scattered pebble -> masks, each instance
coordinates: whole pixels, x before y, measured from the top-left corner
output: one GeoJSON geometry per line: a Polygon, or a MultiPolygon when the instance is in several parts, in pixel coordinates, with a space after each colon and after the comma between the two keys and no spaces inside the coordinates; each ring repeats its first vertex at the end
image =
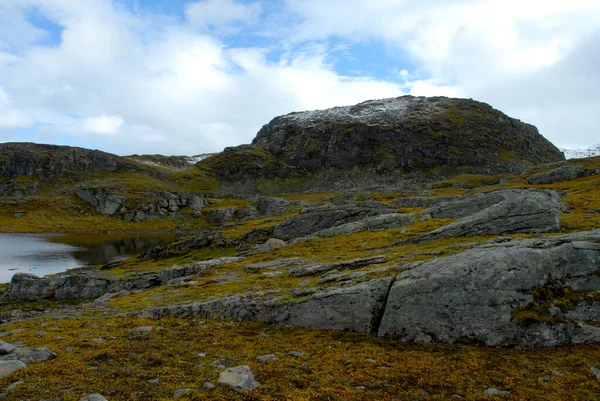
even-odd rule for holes
{"type": "Polygon", "coordinates": [[[80,401],[108,401],[103,395],[99,394],[91,394],[79,400],[80,401]]]}
{"type": "Polygon", "coordinates": [[[106,339],[102,338],[95,338],[91,340],[97,343],[106,343],[107,341],[106,339]]]}
{"type": "Polygon", "coordinates": [[[547,376],[543,376],[545,377],[540,377],[539,376],[538,381],[547,382],[551,382],[551,378],[547,376]]]}
{"type": "Polygon", "coordinates": [[[600,380],[600,369],[597,368],[593,366],[591,368],[592,373],[594,374],[596,378],[600,380]]]}
{"type": "Polygon", "coordinates": [[[1,341],[0,342],[0,355],[4,355],[8,354],[13,351],[16,347],[14,345],[1,341]]]}
{"type": "Polygon", "coordinates": [[[301,357],[305,355],[305,352],[293,351],[292,352],[291,350],[290,355],[297,357],[301,357]]]}
{"type": "Polygon", "coordinates": [[[155,379],[150,379],[149,378],[148,383],[155,384],[159,383],[160,381],[160,379],[158,378],[153,378],[155,379]]]}
{"type": "Polygon", "coordinates": [[[261,362],[265,362],[279,359],[276,354],[266,354],[268,355],[263,355],[256,358],[257,360],[261,362]]]}
{"type": "Polygon", "coordinates": [[[559,371],[551,369],[550,372],[554,375],[560,377],[564,377],[564,374],[559,371]]]}
{"type": "Polygon", "coordinates": [[[220,358],[212,362],[212,366],[220,369],[224,369],[232,365],[235,360],[235,357],[231,356],[227,356],[229,357],[220,358]]]}
{"type": "Polygon", "coordinates": [[[174,391],[173,396],[174,398],[178,398],[184,395],[193,391],[194,391],[194,389],[188,388],[183,388],[174,391]]]}
{"type": "Polygon", "coordinates": [[[210,390],[215,388],[216,386],[209,382],[205,382],[203,385],[203,386],[205,389],[209,389],[210,390]]]}
{"type": "Polygon", "coordinates": [[[489,396],[506,395],[511,393],[508,391],[503,391],[493,388],[489,388],[484,391],[484,395],[489,396]]]}
{"type": "Polygon", "coordinates": [[[378,363],[377,362],[377,360],[376,359],[368,358],[366,360],[371,363],[374,364],[378,363]]]}

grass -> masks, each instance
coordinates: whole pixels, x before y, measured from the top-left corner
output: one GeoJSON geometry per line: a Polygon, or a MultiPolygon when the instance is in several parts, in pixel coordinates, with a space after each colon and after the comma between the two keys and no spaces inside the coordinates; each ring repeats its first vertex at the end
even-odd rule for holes
{"type": "Polygon", "coordinates": [[[511,391],[511,396],[497,398],[556,401],[568,399],[597,400],[600,383],[592,374],[590,366],[597,365],[600,355],[598,347],[560,348],[544,350],[500,350],[480,347],[437,345],[408,345],[361,334],[271,326],[253,323],[215,322],[193,319],[75,318],[71,319],[26,321],[4,325],[3,330],[14,333],[5,339],[13,342],[20,341],[32,347],[47,346],[59,354],[57,359],[36,364],[0,380],[0,386],[4,388],[18,379],[24,383],[8,393],[5,399],[10,400],[61,398],[66,401],[75,401],[90,393],[101,393],[111,400],[171,400],[174,389],[193,388],[193,392],[180,399],[200,400],[448,400],[455,394],[467,400],[485,400],[484,390],[490,387],[511,391]],[[204,381],[216,384],[221,370],[212,366],[214,360],[229,356],[235,358],[233,365],[249,365],[262,385],[245,395],[220,386],[212,390],[203,388],[204,381]],[[275,353],[279,359],[263,363],[256,361],[257,356],[275,353]],[[144,334],[134,334],[136,327],[153,326],[154,330],[144,334]],[[93,342],[93,338],[106,338],[106,343],[93,342]],[[552,375],[551,369],[561,372],[562,376],[552,375]],[[305,353],[301,356],[290,355],[292,351],[305,353]],[[158,383],[149,383],[150,379],[159,379],[158,383]]]}

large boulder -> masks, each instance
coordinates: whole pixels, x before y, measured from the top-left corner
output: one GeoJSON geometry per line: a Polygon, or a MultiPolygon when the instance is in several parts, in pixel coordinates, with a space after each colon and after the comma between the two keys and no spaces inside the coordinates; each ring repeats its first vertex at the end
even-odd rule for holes
{"type": "Polygon", "coordinates": [[[380,230],[400,227],[412,224],[414,223],[414,214],[409,214],[393,213],[370,217],[357,221],[318,231],[312,234],[312,236],[325,238],[340,235],[347,234],[369,230],[380,230]]]}
{"type": "Polygon", "coordinates": [[[509,117],[488,105],[468,99],[451,99],[443,97],[420,97],[404,96],[396,98],[368,101],[352,106],[340,107],[324,110],[293,113],[275,118],[261,129],[252,143],[253,147],[267,152],[278,160],[301,171],[312,173],[329,169],[343,169],[365,168],[377,171],[388,171],[398,169],[410,171],[439,167],[475,166],[484,167],[489,171],[521,170],[525,166],[564,160],[564,154],[538,133],[535,127],[509,117]]]}
{"type": "Polygon", "coordinates": [[[428,208],[434,206],[438,204],[452,201],[461,199],[463,197],[457,196],[428,197],[412,196],[394,199],[391,203],[392,205],[399,208],[428,208]]]}
{"type": "Polygon", "coordinates": [[[291,208],[291,202],[285,199],[273,197],[261,197],[256,199],[253,204],[259,213],[267,216],[271,216],[284,214],[288,212],[291,208]]]}
{"type": "Polygon", "coordinates": [[[26,368],[26,364],[20,361],[16,360],[11,360],[9,361],[0,361],[0,379],[13,373],[24,368],[26,368]]]}
{"type": "Polygon", "coordinates": [[[598,298],[584,293],[593,294],[600,289],[600,280],[596,280],[600,267],[600,230],[588,233],[494,243],[458,254],[430,261],[409,269],[399,274],[391,289],[379,331],[382,336],[393,336],[406,341],[475,342],[493,346],[552,346],[568,343],[576,344],[600,341],[600,328],[588,325],[587,321],[600,321],[598,298]],[[579,322],[571,320],[575,317],[583,317],[579,322]]]}
{"type": "Polygon", "coordinates": [[[7,291],[11,298],[32,301],[38,301],[42,299],[53,298],[56,292],[55,287],[51,285],[51,280],[47,278],[41,278],[35,275],[27,273],[16,273],[12,278],[11,282],[7,291]]]}
{"type": "Polygon", "coordinates": [[[527,189],[504,189],[485,193],[477,194],[440,203],[429,208],[422,212],[421,216],[430,216],[433,218],[460,218],[472,215],[499,203],[503,201],[509,201],[518,202],[526,198],[538,201],[542,204],[547,204],[553,209],[566,210],[566,206],[562,202],[559,194],[554,191],[547,190],[527,189]]]}
{"type": "MultiPolygon", "coordinates": [[[[557,232],[560,227],[560,213],[566,206],[550,191],[537,191],[535,192],[525,192],[521,195],[511,197],[507,200],[502,201],[448,225],[421,236],[413,238],[408,242],[419,242],[439,238],[496,234],[495,235],[514,233],[538,233],[557,232]]],[[[502,198],[492,193],[488,197],[475,198],[474,203],[469,200],[452,202],[449,206],[448,213],[444,213],[444,203],[434,208],[442,211],[436,216],[468,213],[472,205],[476,210],[488,201],[495,201],[502,198]]]]}
{"type": "Polygon", "coordinates": [[[94,206],[98,212],[104,215],[113,215],[120,209],[127,199],[126,197],[113,194],[111,190],[103,188],[78,188],[75,193],[78,197],[94,206]]]}
{"type": "Polygon", "coordinates": [[[162,270],[160,274],[160,280],[162,283],[166,283],[172,280],[193,275],[200,275],[205,271],[215,266],[240,262],[245,259],[241,257],[223,257],[197,262],[193,262],[183,266],[174,266],[170,268],[162,270]]]}
{"type": "Polygon", "coordinates": [[[321,207],[304,209],[299,215],[289,218],[275,228],[273,234],[277,237],[286,239],[307,236],[322,230],[361,220],[368,217],[391,213],[390,209],[375,209],[358,207],[354,205],[336,206],[329,205],[321,207]]]}
{"type": "Polygon", "coordinates": [[[348,287],[331,288],[327,290],[310,295],[307,299],[282,302],[275,298],[262,298],[240,295],[187,305],[178,305],[154,309],[142,313],[140,317],[158,318],[169,316],[185,317],[192,316],[199,316],[207,318],[227,318],[237,321],[254,321],[309,328],[341,330],[360,332],[376,332],[390,286],[392,281],[390,277],[372,280],[348,287]]]}
{"type": "Polygon", "coordinates": [[[566,165],[557,168],[548,172],[541,173],[532,175],[526,179],[529,184],[537,185],[542,184],[550,184],[554,183],[574,180],[582,177],[586,174],[586,170],[582,166],[572,165],[566,165]]]}

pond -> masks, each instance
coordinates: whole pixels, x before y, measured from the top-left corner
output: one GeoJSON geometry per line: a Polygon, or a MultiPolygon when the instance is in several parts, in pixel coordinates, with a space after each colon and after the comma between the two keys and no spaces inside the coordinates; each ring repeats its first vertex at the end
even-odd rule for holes
{"type": "Polygon", "coordinates": [[[167,234],[133,235],[93,234],[61,235],[41,234],[0,234],[0,284],[9,282],[14,274],[19,272],[30,273],[40,276],[62,272],[69,269],[104,264],[136,255],[150,248],[175,239],[175,235],[167,234]]]}

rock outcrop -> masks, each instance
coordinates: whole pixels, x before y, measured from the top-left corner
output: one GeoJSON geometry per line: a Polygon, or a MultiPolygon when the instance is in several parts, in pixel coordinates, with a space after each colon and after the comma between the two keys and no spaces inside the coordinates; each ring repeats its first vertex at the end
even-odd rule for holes
{"type": "Polygon", "coordinates": [[[581,166],[571,165],[565,165],[550,171],[542,173],[532,175],[526,179],[529,184],[537,185],[542,184],[548,184],[567,181],[573,180],[585,176],[586,172],[585,168],[581,166]]]}
{"type": "Polygon", "coordinates": [[[432,98],[406,96],[397,98],[367,101],[354,106],[340,107],[324,110],[293,113],[275,118],[261,129],[251,144],[300,171],[315,172],[332,168],[339,169],[368,168],[377,171],[401,170],[410,171],[443,166],[483,166],[493,171],[520,170],[523,166],[564,160],[563,154],[539,134],[535,127],[509,117],[486,104],[466,99],[432,98]]]}
{"type": "Polygon", "coordinates": [[[237,321],[247,320],[309,328],[324,328],[336,330],[346,330],[358,332],[376,332],[385,303],[391,282],[391,277],[373,280],[352,286],[337,288],[314,294],[303,300],[296,300],[285,302],[279,302],[275,299],[238,295],[206,302],[153,309],[142,313],[141,317],[158,318],[168,316],[186,317],[191,316],[200,316],[208,318],[227,318],[237,321]]]}
{"type": "Polygon", "coordinates": [[[75,193],[78,197],[94,206],[98,212],[104,215],[113,215],[120,209],[127,199],[126,197],[114,194],[112,191],[104,188],[78,188],[75,193]]]}
{"type": "Polygon", "coordinates": [[[141,167],[118,156],[104,152],[74,147],[36,144],[32,143],[5,143],[0,145],[0,176],[11,178],[21,175],[35,176],[43,180],[76,175],[80,175],[82,171],[140,171],[141,167]]]}
{"type": "Polygon", "coordinates": [[[328,205],[320,207],[303,209],[299,215],[289,218],[275,228],[274,233],[275,236],[286,239],[307,236],[320,231],[345,224],[361,220],[365,218],[375,216],[392,213],[392,209],[375,209],[362,207],[352,204],[341,206],[334,206],[328,205]]]}
{"type": "Polygon", "coordinates": [[[455,222],[424,235],[412,238],[409,242],[420,242],[437,238],[443,238],[492,234],[499,235],[513,233],[545,233],[558,231],[560,227],[560,212],[566,208],[556,193],[552,191],[518,191],[509,190],[489,193],[439,205],[423,213],[424,216],[446,217],[467,216],[455,222]],[[474,214],[468,214],[476,210],[474,214]]]}
{"type": "Polygon", "coordinates": [[[414,267],[398,275],[391,289],[379,331],[379,335],[392,335],[406,341],[429,340],[444,342],[477,342],[492,346],[552,346],[568,343],[586,343],[600,341],[600,328],[585,324],[590,320],[600,320],[598,299],[584,294],[600,290],[600,282],[596,275],[600,270],[600,230],[592,232],[543,238],[511,241],[492,244],[451,256],[430,261],[414,267]],[[529,318],[519,321],[519,312],[527,317],[528,308],[534,310],[533,306],[538,306],[529,318]],[[554,303],[561,305],[558,310],[548,311],[554,303]],[[570,298],[569,303],[561,302],[561,297],[570,298]],[[579,322],[571,320],[576,316],[582,318],[579,322]]]}

